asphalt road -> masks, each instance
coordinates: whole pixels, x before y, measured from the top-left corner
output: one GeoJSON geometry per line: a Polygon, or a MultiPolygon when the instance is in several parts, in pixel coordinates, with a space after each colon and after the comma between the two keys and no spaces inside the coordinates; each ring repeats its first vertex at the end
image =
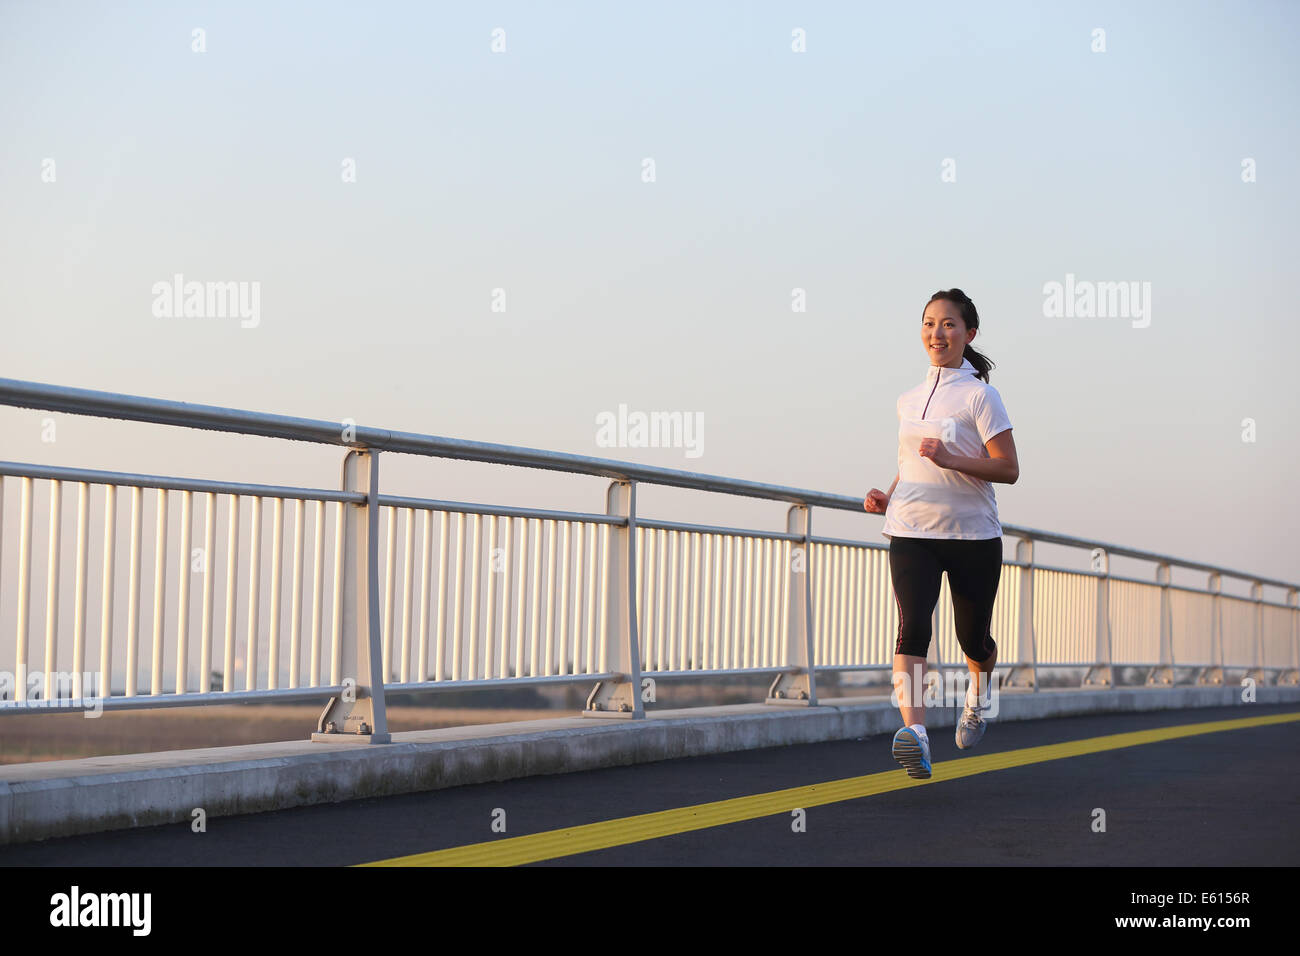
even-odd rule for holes
{"type": "MultiPolygon", "coordinates": [[[[848,865],[1034,866],[1294,866],[1300,863],[1300,721],[1207,733],[936,780],[805,809],[801,831],[791,810],[534,862],[534,866],[848,865]],[[1094,831],[1095,809],[1105,811],[1105,832],[1094,831]]],[[[194,833],[186,823],[0,847],[0,866],[337,866],[372,862],[880,773],[906,777],[890,757],[890,734],[863,739],[741,752],[454,788],[448,790],[209,820],[205,833],[194,833]]],[[[992,724],[974,751],[958,751],[949,728],[930,734],[935,766],[1034,747],[1149,729],[1297,712],[1295,705],[1247,706],[992,724]]]]}

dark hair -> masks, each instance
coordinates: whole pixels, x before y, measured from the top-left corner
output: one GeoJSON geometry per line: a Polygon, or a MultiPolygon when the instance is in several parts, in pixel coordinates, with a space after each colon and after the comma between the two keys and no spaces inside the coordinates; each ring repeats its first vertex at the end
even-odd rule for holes
{"type": "MultiPolygon", "coordinates": [[[[959,287],[935,292],[927,302],[927,306],[938,299],[953,302],[959,306],[961,317],[968,329],[979,329],[979,317],[974,303],[959,287]]],[[[989,383],[989,370],[995,367],[994,362],[967,342],[964,348],[963,357],[971,362],[976,370],[976,376],[989,383]]]]}

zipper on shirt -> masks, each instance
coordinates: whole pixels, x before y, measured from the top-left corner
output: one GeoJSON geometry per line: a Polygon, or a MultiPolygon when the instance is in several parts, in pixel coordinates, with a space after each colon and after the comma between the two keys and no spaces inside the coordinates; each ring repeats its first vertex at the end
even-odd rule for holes
{"type": "Polygon", "coordinates": [[[936,389],[939,382],[940,375],[936,374],[936,381],[928,398],[923,412],[922,419],[923,421],[931,399],[936,389]]]}

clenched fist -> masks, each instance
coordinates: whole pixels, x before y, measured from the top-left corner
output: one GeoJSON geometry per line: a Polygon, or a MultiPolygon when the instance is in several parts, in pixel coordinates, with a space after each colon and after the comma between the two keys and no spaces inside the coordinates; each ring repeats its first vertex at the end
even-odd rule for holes
{"type": "Polygon", "coordinates": [[[949,468],[954,458],[939,438],[923,438],[918,449],[918,455],[932,460],[938,467],[949,468]]]}

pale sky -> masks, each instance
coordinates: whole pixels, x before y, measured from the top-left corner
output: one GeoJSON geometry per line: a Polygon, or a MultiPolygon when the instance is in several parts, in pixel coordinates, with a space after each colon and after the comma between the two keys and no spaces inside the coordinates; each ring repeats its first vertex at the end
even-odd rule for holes
{"type": "MultiPolygon", "coordinates": [[[[897,467],[896,397],[925,378],[920,316],[931,292],[957,285],[973,297],[983,320],[975,344],[990,356],[1020,455],[1020,482],[996,487],[1002,521],[1300,582],[1300,505],[1295,492],[1300,430],[1291,311],[1300,193],[1298,5],[1276,2],[818,4],[733,2],[415,4],[6,2],[0,5],[0,299],[6,335],[1,377],[550,449],[852,495],[888,488],[897,467]],[[700,457],[679,448],[600,448],[595,421],[620,407],[702,416],[700,457]],[[1045,316],[1045,284],[1078,280],[1150,283],[1150,320],[1045,316]],[[158,318],[153,287],[179,273],[188,281],[259,283],[259,317],[158,318]]],[[[0,408],[4,460],[334,488],[342,450],[0,408]]],[[[601,511],[604,480],[388,456],[380,463],[387,493],[601,511]]],[[[642,512],[683,520],[780,529],[784,505],[643,488],[642,512]]],[[[880,517],[815,511],[814,530],[881,543],[880,517]]],[[[1084,568],[1086,553],[1041,548],[1040,561],[1084,568]]],[[[15,535],[16,493],[6,494],[4,536],[15,535]]],[[[1112,570],[1150,578],[1150,565],[1115,563],[1112,570]]]]}

